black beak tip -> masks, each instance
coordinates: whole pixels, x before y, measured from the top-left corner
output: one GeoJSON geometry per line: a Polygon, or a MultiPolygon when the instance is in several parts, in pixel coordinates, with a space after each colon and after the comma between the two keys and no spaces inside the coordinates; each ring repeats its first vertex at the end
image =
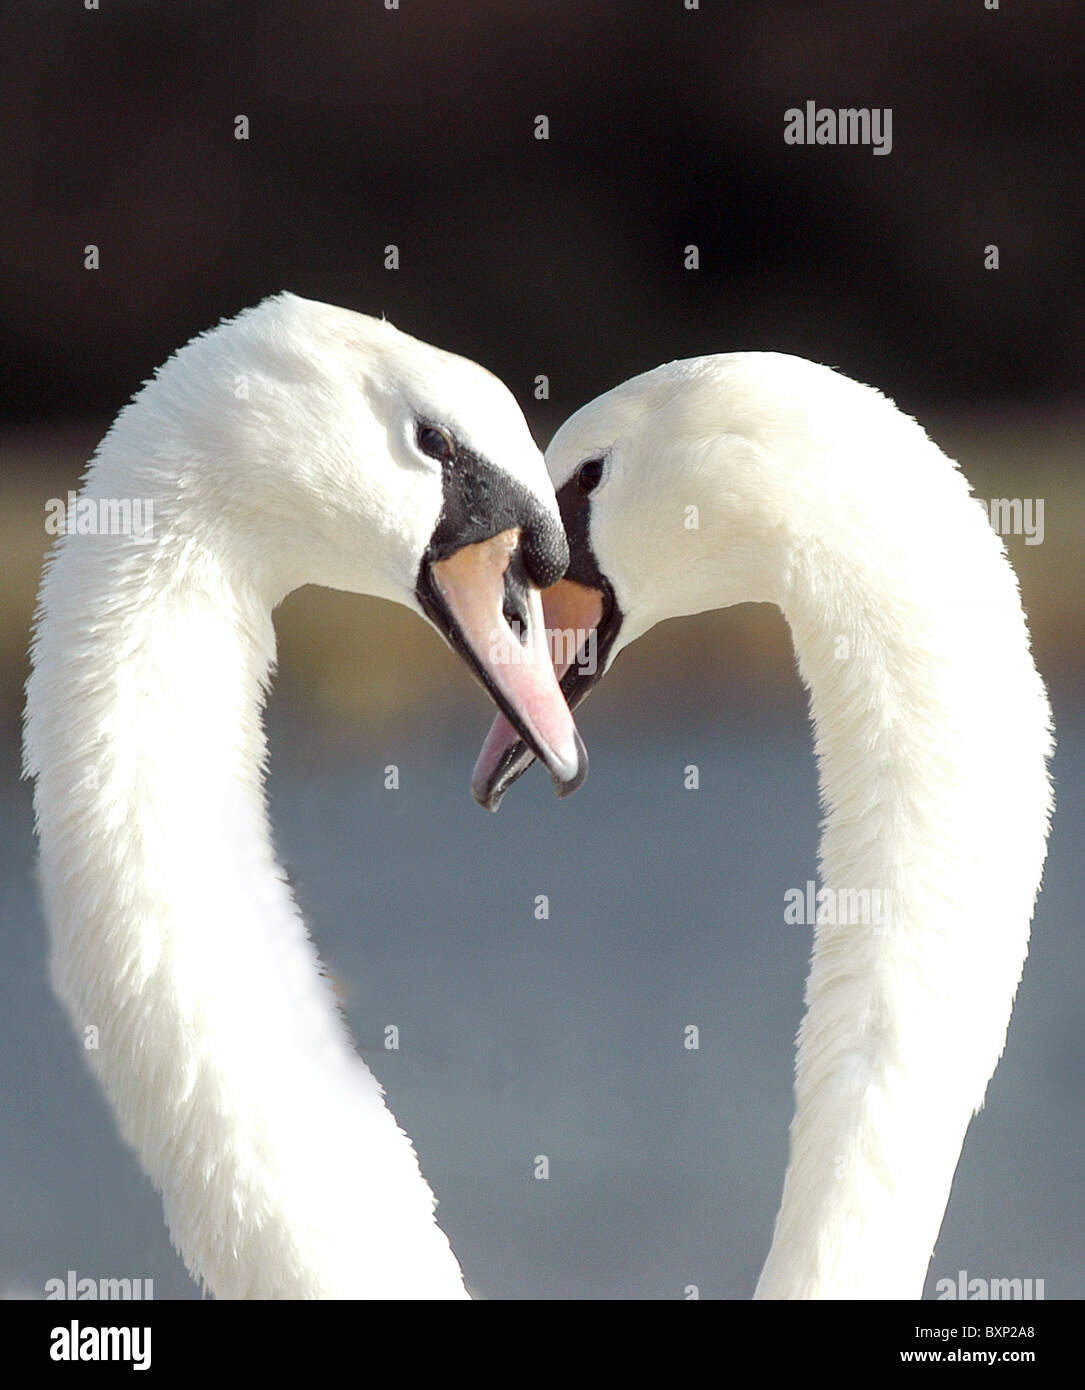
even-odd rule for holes
{"type": "Polygon", "coordinates": [[[482,788],[472,787],[472,793],[476,801],[482,809],[497,813],[505,792],[496,784],[488,788],[482,788]]]}
{"type": "Polygon", "coordinates": [[[578,764],[576,773],[572,779],[565,781],[553,778],[555,789],[559,798],[565,798],[579,789],[588,777],[589,765],[588,753],[578,730],[574,730],[575,743],[578,756],[578,764]]]}
{"type": "MultiPolygon", "coordinates": [[[[522,742],[511,747],[486,782],[480,785],[472,783],[472,793],[476,801],[483,809],[496,813],[508,789],[523,774],[534,759],[534,755],[529,755],[525,761],[521,761],[521,756],[526,750],[522,742]]],[[[575,745],[577,754],[577,769],[573,777],[567,779],[551,774],[556,793],[563,798],[578,790],[587,778],[589,767],[589,760],[586,748],[578,730],[574,730],[575,745]]]]}

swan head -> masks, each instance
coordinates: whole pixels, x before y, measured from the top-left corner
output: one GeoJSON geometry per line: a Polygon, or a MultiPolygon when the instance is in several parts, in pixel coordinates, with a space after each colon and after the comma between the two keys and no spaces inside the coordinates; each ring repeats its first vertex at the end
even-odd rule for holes
{"type": "Polygon", "coordinates": [[[408,336],[386,321],[282,293],[196,339],[171,359],[114,427],[115,447],[100,459],[99,485],[105,487],[109,458],[152,459],[145,485],[159,494],[155,523],[193,550],[210,552],[235,581],[274,604],[306,582],[388,598],[420,612],[459,653],[527,744],[547,766],[560,793],[573,790],[585,777],[588,761],[550,664],[539,592],[560,578],[569,562],[567,540],[541,453],[513,396],[497,378],[477,364],[408,336]]]}
{"type": "MultiPolygon", "coordinates": [[[[545,457],[570,545],[571,559],[563,579],[544,593],[543,602],[557,673],[570,708],[574,710],[608,669],[620,650],[662,620],[746,601],[779,601],[788,529],[782,522],[794,504],[784,493],[797,484],[789,474],[791,460],[799,470],[816,446],[812,424],[821,379],[835,374],[800,359],[769,353],[744,353],[676,361],[634,378],[586,405],[559,427],[545,457]]],[[[505,791],[530,764],[533,755],[499,717],[482,748],[472,780],[473,795],[486,809],[496,810],[505,791]]]]}

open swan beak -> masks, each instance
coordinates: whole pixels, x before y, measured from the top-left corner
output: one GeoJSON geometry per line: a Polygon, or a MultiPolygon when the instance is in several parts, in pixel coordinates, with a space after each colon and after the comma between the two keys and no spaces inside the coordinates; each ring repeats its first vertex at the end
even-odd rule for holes
{"type": "Polygon", "coordinates": [[[424,564],[418,595],[428,616],[471,667],[501,711],[498,718],[509,731],[509,741],[529,750],[526,767],[536,756],[546,767],[560,796],[578,789],[587,775],[588,757],[559,686],[546,640],[546,624],[539,590],[530,580],[521,553],[521,531],[515,527],[480,542],[465,545],[444,558],[424,564]]]}
{"type": "MultiPolygon", "coordinates": [[[[602,579],[599,587],[564,578],[543,592],[541,605],[552,654],[554,675],[570,712],[584,700],[604,671],[622,620],[609,585],[602,579]]],[[[472,794],[485,809],[496,811],[507,789],[533,762],[537,752],[508,718],[497,715],[478,757],[472,777],[472,794]]],[[[577,789],[569,785],[564,793],[577,789]]]]}

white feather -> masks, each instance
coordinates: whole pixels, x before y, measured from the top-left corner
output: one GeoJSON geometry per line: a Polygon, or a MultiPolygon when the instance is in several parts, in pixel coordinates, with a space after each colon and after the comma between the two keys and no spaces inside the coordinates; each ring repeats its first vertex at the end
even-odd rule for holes
{"type": "Polygon", "coordinates": [[[442,506],[440,469],[411,446],[417,413],[451,424],[468,446],[505,466],[557,516],[542,460],[513,397],[485,370],[355,313],[282,294],[193,341],[167,363],[118,417],[87,471],[82,497],[152,499],[155,536],[65,535],[51,557],[43,580],[27,702],[25,761],[35,794],[53,982],[78,1031],[98,1029],[98,1048],[87,1053],[128,1139],[161,1193],[173,1240],[194,1277],[219,1297],[466,1297],[459,1267],[434,1218],[434,1200],[373,1076],[357,1055],[271,844],[263,786],[266,749],[260,714],[276,651],[271,610],[296,585],[315,581],[411,604],[418,564],[442,506]]]}
{"type": "Polygon", "coordinates": [[[889,891],[890,921],[817,925],[797,1055],[796,1107],[783,1200],[757,1296],[777,1298],[919,1297],[967,1127],[1003,1049],[1045,854],[1052,798],[1047,763],[1053,745],[1048,701],[1032,659],[1017,583],[1002,545],[954,464],[887,398],[824,367],[778,354],[751,353],[678,361],[636,378],[585,406],[561,427],[546,456],[557,489],[585,459],[606,457],[605,476],[592,496],[591,544],[625,618],[616,650],[664,619],[750,600],[777,603],[790,623],[800,672],[810,692],[824,821],[820,851],[821,885],[834,891],[889,891]]]}

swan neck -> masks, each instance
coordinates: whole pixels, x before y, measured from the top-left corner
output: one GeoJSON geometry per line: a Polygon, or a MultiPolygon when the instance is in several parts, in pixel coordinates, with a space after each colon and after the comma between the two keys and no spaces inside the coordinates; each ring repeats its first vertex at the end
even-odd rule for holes
{"type": "Polygon", "coordinates": [[[383,1103],[381,1088],[357,1055],[271,843],[263,785],[266,752],[261,710],[274,655],[274,634],[267,600],[229,581],[214,555],[160,541],[124,550],[121,538],[69,536],[61,544],[44,581],[27,710],[27,766],[33,774],[54,983],[81,1038],[95,1038],[87,1057],[104,1085],[121,1129],[162,1195],[171,1235],[195,1280],[220,1297],[464,1297],[463,1282],[410,1144],[383,1103]]]}
{"type": "Polygon", "coordinates": [[[796,1105],[790,1157],[773,1245],[757,1290],[760,1297],[920,1297],[967,1127],[1003,1049],[1044,856],[1051,797],[1045,762],[1051,746],[1047,697],[1032,661],[1016,583],[999,542],[946,460],[932,523],[914,530],[890,508],[870,507],[859,528],[833,542],[806,536],[793,553],[782,602],[810,700],[824,818],[815,922],[801,909],[787,920],[813,931],[813,952],[796,1060],[796,1105]]]}

